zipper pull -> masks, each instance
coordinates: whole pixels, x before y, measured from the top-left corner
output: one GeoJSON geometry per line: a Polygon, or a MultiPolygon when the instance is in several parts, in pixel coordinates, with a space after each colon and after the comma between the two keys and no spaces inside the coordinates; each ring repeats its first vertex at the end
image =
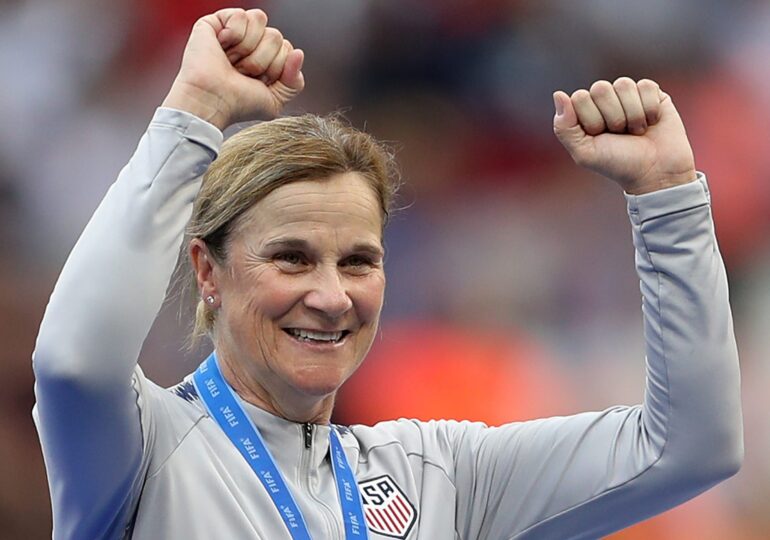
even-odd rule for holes
{"type": "Polygon", "coordinates": [[[304,440],[305,448],[311,448],[312,444],[313,437],[314,425],[310,423],[303,423],[304,440]]]}

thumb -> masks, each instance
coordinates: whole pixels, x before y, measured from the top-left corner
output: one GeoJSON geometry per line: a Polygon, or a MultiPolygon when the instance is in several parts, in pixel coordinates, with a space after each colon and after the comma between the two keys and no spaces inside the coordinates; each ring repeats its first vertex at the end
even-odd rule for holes
{"type": "Polygon", "coordinates": [[[564,91],[556,91],[553,95],[555,114],[553,121],[553,129],[556,136],[567,150],[572,154],[576,147],[582,143],[587,136],[581,125],[579,124],[576,112],[569,96],[564,91]]]}
{"type": "Polygon", "coordinates": [[[680,116],[676,108],[670,95],[661,90],[659,91],[660,101],[660,110],[658,116],[658,122],[665,121],[669,121],[673,119],[679,120],[680,116]]]}
{"type": "Polygon", "coordinates": [[[286,104],[293,99],[303,90],[305,82],[303,74],[301,70],[304,59],[304,52],[300,49],[294,49],[287,56],[282,73],[278,79],[268,87],[274,99],[277,110],[275,114],[286,104]]]}
{"type": "Polygon", "coordinates": [[[283,71],[277,82],[279,82],[289,90],[295,93],[299,93],[304,87],[304,77],[301,70],[304,62],[304,51],[301,49],[294,49],[289,54],[286,59],[283,71]]]}

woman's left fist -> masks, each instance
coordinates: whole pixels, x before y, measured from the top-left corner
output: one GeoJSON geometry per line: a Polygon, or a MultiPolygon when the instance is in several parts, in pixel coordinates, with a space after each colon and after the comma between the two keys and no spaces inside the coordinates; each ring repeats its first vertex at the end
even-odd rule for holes
{"type": "Polygon", "coordinates": [[[642,194],[689,182],[696,178],[694,158],[682,121],[670,97],[660,89],[656,82],[644,79],[637,82],[624,76],[613,83],[598,80],[588,90],[582,89],[576,91],[570,96],[560,90],[553,95],[556,112],[553,127],[557,137],[578,164],[614,180],[629,194],[642,194]]]}

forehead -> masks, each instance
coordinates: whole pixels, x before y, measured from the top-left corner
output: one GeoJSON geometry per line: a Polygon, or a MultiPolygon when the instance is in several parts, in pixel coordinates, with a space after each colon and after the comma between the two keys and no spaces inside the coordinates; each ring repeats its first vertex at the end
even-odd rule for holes
{"type": "Polygon", "coordinates": [[[383,218],[378,198],[370,184],[359,173],[343,173],[323,179],[292,182],[274,190],[248,210],[243,216],[236,229],[236,235],[251,243],[267,243],[279,238],[307,238],[315,235],[322,239],[326,237],[344,237],[356,241],[380,242],[383,218]]]}

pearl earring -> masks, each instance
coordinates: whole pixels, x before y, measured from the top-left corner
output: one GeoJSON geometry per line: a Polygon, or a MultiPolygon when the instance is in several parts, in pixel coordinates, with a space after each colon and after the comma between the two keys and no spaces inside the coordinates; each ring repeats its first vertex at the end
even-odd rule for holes
{"type": "Polygon", "coordinates": [[[205,300],[209,305],[213,305],[215,302],[215,297],[212,295],[208,295],[205,299],[205,300]]]}

